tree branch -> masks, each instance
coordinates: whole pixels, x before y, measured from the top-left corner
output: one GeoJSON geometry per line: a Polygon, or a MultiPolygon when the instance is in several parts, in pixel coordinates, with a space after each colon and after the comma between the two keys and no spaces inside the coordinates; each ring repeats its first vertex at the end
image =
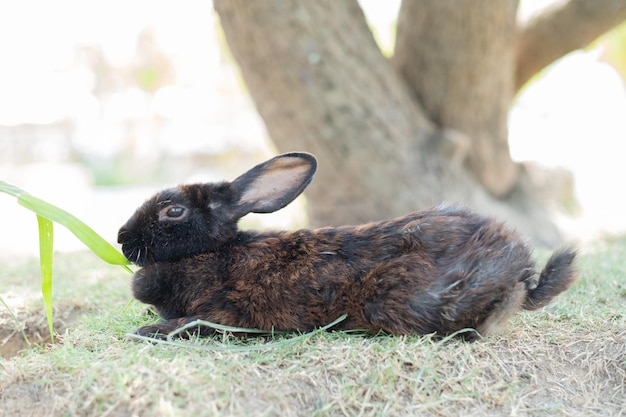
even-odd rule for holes
{"type": "Polygon", "coordinates": [[[626,19],[626,0],[569,0],[559,2],[546,8],[530,19],[520,28],[516,46],[516,75],[515,86],[516,92],[535,74],[552,62],[570,52],[585,46],[601,35],[626,19]]]}

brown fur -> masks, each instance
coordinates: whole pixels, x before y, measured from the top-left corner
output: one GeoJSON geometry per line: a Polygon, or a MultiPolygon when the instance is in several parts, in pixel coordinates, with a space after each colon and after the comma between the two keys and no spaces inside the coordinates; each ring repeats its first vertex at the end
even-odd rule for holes
{"type": "Polygon", "coordinates": [[[263,199],[262,210],[273,211],[287,204],[308,184],[316,167],[311,155],[291,153],[279,156],[250,170],[232,183],[189,185],[161,193],[146,202],[120,231],[120,239],[126,256],[144,267],[134,275],[133,290],[136,299],[153,305],[166,321],[137,330],[140,335],[165,335],[197,319],[243,328],[307,331],[329,323],[345,313],[347,317],[335,329],[364,329],[371,332],[383,331],[394,334],[449,334],[464,328],[472,328],[484,335],[490,333],[521,308],[534,309],[544,305],[573,282],[576,276],[573,261],[576,251],[569,249],[554,254],[538,279],[529,249],[518,235],[499,222],[458,207],[442,206],[390,220],[362,225],[287,232],[253,232],[236,230],[236,219],[255,208],[240,209],[239,204],[255,205],[250,196],[263,199]],[[182,219],[164,217],[162,208],[172,204],[187,209],[182,219]],[[278,181],[288,189],[279,193],[269,185],[268,172],[275,176],[288,175],[290,180],[278,181]],[[290,158],[289,164],[275,163],[283,158],[290,158]],[[284,165],[295,166],[293,173],[284,165]]]}

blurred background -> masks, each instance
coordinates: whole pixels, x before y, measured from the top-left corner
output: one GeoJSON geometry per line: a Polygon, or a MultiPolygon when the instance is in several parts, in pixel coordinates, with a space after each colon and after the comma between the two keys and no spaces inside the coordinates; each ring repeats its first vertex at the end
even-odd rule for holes
{"type": "MultiPolygon", "coordinates": [[[[228,51],[211,1],[191,0],[82,1],[76,0],[1,2],[0,7],[0,178],[75,214],[110,241],[115,241],[118,228],[142,201],[158,189],[190,181],[232,179],[242,171],[276,153],[228,51]]],[[[509,114],[510,151],[514,161],[531,161],[542,166],[567,168],[573,174],[577,207],[573,218],[563,220],[570,234],[582,239],[626,231],[626,203],[622,183],[626,173],[624,154],[626,150],[626,25],[622,24],[583,50],[573,52],[548,67],[521,92],[509,114]]],[[[30,256],[38,253],[35,216],[15,203],[12,197],[0,195],[0,257],[30,256]]],[[[360,0],[381,50],[392,50],[400,0],[360,0]]],[[[286,227],[307,224],[300,202],[277,214],[262,216],[264,226],[286,227]]],[[[60,226],[56,228],[56,250],[81,250],[83,245],[60,226]]],[[[524,18],[549,1],[521,0],[519,18],[524,18]]]]}

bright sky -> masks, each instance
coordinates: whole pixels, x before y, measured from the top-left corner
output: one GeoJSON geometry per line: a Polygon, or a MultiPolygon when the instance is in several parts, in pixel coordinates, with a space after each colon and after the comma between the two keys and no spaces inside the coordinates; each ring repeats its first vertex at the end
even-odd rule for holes
{"type": "MultiPolygon", "coordinates": [[[[178,86],[206,87],[211,85],[211,75],[216,72],[222,58],[216,43],[214,28],[215,21],[211,1],[185,0],[174,2],[161,0],[105,1],[60,0],[55,2],[27,0],[22,1],[0,1],[0,56],[3,64],[0,68],[0,124],[9,126],[24,123],[46,124],[67,117],[77,120],[88,120],[100,117],[102,103],[98,102],[92,94],[95,76],[86,66],[77,61],[77,49],[88,46],[100,48],[109,63],[115,66],[129,65],[135,54],[138,35],[147,28],[152,28],[158,45],[176,64],[178,86]]],[[[145,104],[132,97],[133,91],[115,103],[118,118],[142,114],[145,104]]]]}

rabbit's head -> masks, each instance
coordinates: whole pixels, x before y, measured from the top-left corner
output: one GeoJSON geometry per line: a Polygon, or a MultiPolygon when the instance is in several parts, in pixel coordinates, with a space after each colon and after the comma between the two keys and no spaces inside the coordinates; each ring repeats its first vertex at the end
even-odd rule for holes
{"type": "Polygon", "coordinates": [[[201,253],[216,251],[237,237],[237,220],[249,212],[268,213],[283,208],[299,195],[311,181],[316,169],[317,162],[313,155],[306,153],[286,153],[258,165],[231,182],[184,185],[162,191],[146,201],[119,230],[118,241],[122,246],[122,252],[133,263],[142,266],[157,262],[174,261],[201,253]]]}

